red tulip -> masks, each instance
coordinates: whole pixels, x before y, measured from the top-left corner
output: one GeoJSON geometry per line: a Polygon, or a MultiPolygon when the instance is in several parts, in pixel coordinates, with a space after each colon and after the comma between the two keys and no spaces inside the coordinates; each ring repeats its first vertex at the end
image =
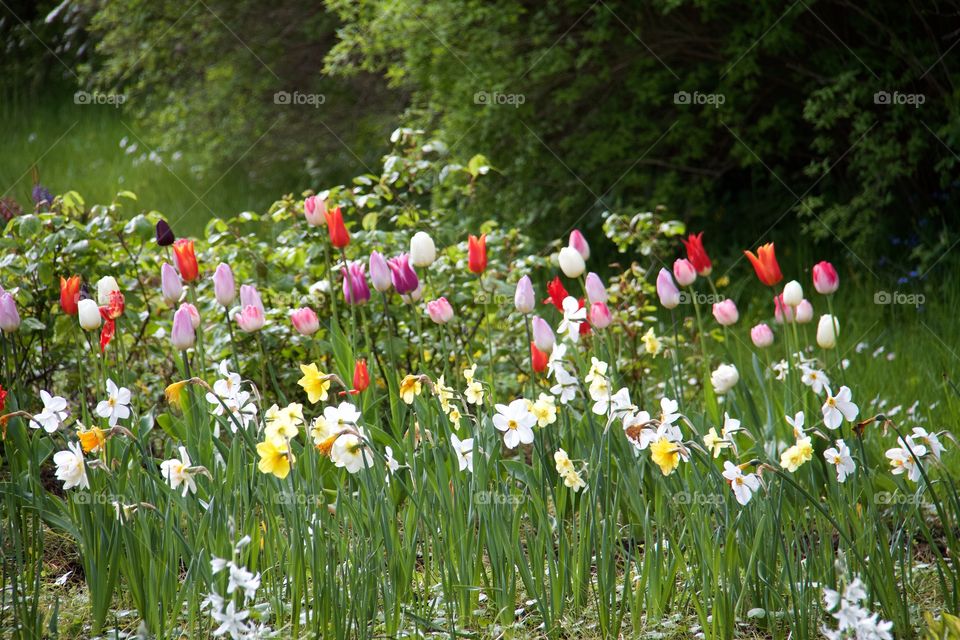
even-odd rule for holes
{"type": "Polygon", "coordinates": [[[546,368],[548,363],[548,354],[539,350],[534,342],[531,342],[530,345],[532,368],[534,372],[539,373],[543,372],[546,368]]]}
{"type": "MultiPolygon", "coordinates": [[[[103,353],[115,334],[115,320],[109,317],[104,323],[101,331],[100,340],[100,348],[102,353],[103,353]]],[[[105,307],[101,308],[101,313],[104,313],[102,311],[105,307]]]]}
{"type": "Polygon", "coordinates": [[[0,413],[4,410],[6,405],[7,391],[0,384],[0,413]]]}
{"type": "Polygon", "coordinates": [[[175,241],[172,245],[178,270],[183,281],[187,282],[191,282],[197,278],[199,271],[193,241],[185,238],[182,238],[175,241]]]}
{"type": "Polygon", "coordinates": [[[114,320],[122,315],[125,309],[125,300],[123,294],[119,291],[110,291],[109,297],[109,301],[107,305],[99,307],[100,314],[105,320],[110,321],[114,320]]]}
{"type": "Polygon", "coordinates": [[[563,312],[562,302],[569,295],[562,282],[559,276],[558,276],[548,283],[547,287],[548,297],[543,300],[544,305],[545,304],[549,303],[554,305],[559,311],[563,312]]]}
{"type": "Polygon", "coordinates": [[[822,261],[813,266],[813,281],[815,289],[821,294],[826,295],[834,293],[839,288],[839,278],[835,269],[830,262],[822,261]]]}
{"type": "Polygon", "coordinates": [[[68,278],[60,277],[60,305],[65,314],[72,315],[78,314],[79,291],[80,293],[81,280],[79,275],[75,275],[68,278]]]}
{"type": "Polygon", "coordinates": [[[768,243],[758,247],[756,256],[752,251],[744,251],[754,268],[757,276],[761,282],[768,286],[772,286],[778,283],[782,278],[782,274],[775,255],[775,248],[773,243],[768,243]]]}
{"type": "Polygon", "coordinates": [[[349,245],[350,239],[349,234],[343,221],[341,209],[337,206],[331,210],[324,211],[331,244],[337,248],[343,248],[349,245]]]}
{"type": "Polygon", "coordinates": [[[690,234],[686,240],[682,240],[687,252],[687,258],[694,266],[697,272],[701,276],[708,276],[712,271],[712,263],[703,246],[702,240],[703,232],[697,234],[690,234]]]}
{"type": "Polygon", "coordinates": [[[482,274],[485,270],[487,266],[486,234],[483,234],[478,238],[470,234],[468,241],[468,266],[470,271],[476,274],[482,274]]]}
{"type": "Polygon", "coordinates": [[[361,392],[368,388],[370,382],[366,359],[360,359],[356,361],[353,377],[353,386],[356,391],[361,392]]]}

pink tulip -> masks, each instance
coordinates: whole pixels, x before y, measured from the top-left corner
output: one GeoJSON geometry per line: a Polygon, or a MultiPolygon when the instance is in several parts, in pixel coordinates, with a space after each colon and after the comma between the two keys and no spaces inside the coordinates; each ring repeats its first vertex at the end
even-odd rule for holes
{"type": "Polygon", "coordinates": [[[582,257],[584,261],[588,260],[590,256],[590,247],[585,237],[580,231],[575,229],[571,233],[569,239],[568,246],[576,250],[582,257]]]}
{"type": "Polygon", "coordinates": [[[187,303],[183,303],[180,305],[180,309],[186,309],[189,315],[191,322],[193,328],[195,329],[199,327],[201,320],[199,313],[197,309],[193,304],[187,303]]]}
{"type": "Polygon", "coordinates": [[[452,307],[445,297],[441,297],[437,299],[426,303],[427,312],[432,321],[438,324],[445,324],[453,318],[454,312],[452,307]]]}
{"type": "Polygon", "coordinates": [[[718,323],[723,326],[730,326],[736,323],[740,317],[735,302],[731,299],[726,299],[714,304],[712,308],[713,315],[718,323]]]}
{"type": "Polygon", "coordinates": [[[770,327],[766,323],[762,323],[755,326],[751,329],[751,338],[755,346],[759,348],[764,348],[770,346],[774,340],[774,335],[770,327]]]}
{"type": "Polygon", "coordinates": [[[226,263],[220,263],[215,271],[213,278],[215,296],[219,304],[225,307],[229,307],[233,303],[236,298],[236,286],[233,274],[231,268],[226,263]]]}
{"type": "Polygon", "coordinates": [[[241,309],[234,315],[237,323],[241,330],[248,333],[255,332],[263,328],[265,324],[265,310],[258,292],[254,286],[250,285],[242,285],[240,288],[241,309]]]}
{"type": "Polygon", "coordinates": [[[813,280],[814,286],[817,292],[823,295],[829,295],[835,292],[839,286],[839,278],[835,269],[830,262],[822,261],[813,266],[813,280]]]}
{"type": "Polygon", "coordinates": [[[797,323],[803,324],[811,322],[814,316],[814,310],[811,303],[807,300],[803,299],[796,309],[795,315],[797,323]]]}
{"type": "Polygon", "coordinates": [[[165,262],[161,266],[161,291],[164,299],[167,304],[172,306],[178,302],[183,292],[183,286],[180,277],[175,267],[165,262]]]}
{"type": "Polygon", "coordinates": [[[265,310],[257,289],[252,285],[241,285],[240,290],[240,305],[243,309],[248,306],[254,306],[263,314],[265,314],[265,310]]]}
{"type": "Polygon", "coordinates": [[[612,321],[612,316],[610,310],[604,302],[598,301],[592,304],[590,308],[589,317],[590,324],[595,328],[600,330],[604,329],[610,325],[612,321]]]}
{"type": "Polygon", "coordinates": [[[11,294],[4,292],[0,297],[0,330],[4,333],[11,333],[16,331],[20,328],[21,321],[15,301],[11,294]]]}
{"type": "Polygon", "coordinates": [[[369,260],[369,270],[371,281],[375,290],[382,293],[390,290],[392,285],[391,272],[387,262],[379,252],[372,251],[369,260]]]}
{"type": "Polygon", "coordinates": [[[171,342],[173,347],[178,350],[183,351],[193,347],[196,341],[196,334],[195,327],[189,307],[193,305],[181,305],[174,314],[173,323],[171,333],[171,342]]]}
{"type": "Polygon", "coordinates": [[[317,195],[307,197],[304,201],[304,207],[305,219],[310,226],[321,226],[325,224],[325,215],[327,211],[325,201],[317,195]]]}
{"type": "Polygon", "coordinates": [[[680,301],[680,293],[674,282],[673,278],[670,273],[666,268],[662,268],[658,274],[656,286],[659,299],[663,307],[667,309],[673,309],[679,305],[680,301]]]}
{"type": "Polygon", "coordinates": [[[691,262],[683,257],[675,261],[673,267],[673,273],[677,283],[682,287],[691,285],[697,279],[697,271],[691,262]]]}
{"type": "Polygon", "coordinates": [[[532,329],[534,342],[537,348],[541,351],[549,354],[553,349],[555,342],[555,336],[551,328],[547,322],[538,316],[534,316],[532,320],[532,329]]]}
{"type": "Polygon", "coordinates": [[[606,303],[608,299],[607,291],[600,277],[595,272],[591,272],[586,275],[585,286],[588,301],[592,303],[601,302],[606,303]]]}
{"type": "Polygon", "coordinates": [[[774,298],[775,306],[775,322],[782,325],[785,321],[789,323],[794,322],[795,317],[794,308],[784,303],[783,300],[782,295],[779,295],[774,298]]]}
{"type": "Polygon", "coordinates": [[[293,326],[298,333],[305,336],[310,336],[317,332],[319,328],[319,320],[317,315],[310,307],[303,307],[291,312],[290,317],[293,326]]]}
{"type": "Polygon", "coordinates": [[[521,314],[530,314],[535,308],[535,295],[531,279],[525,274],[518,282],[516,287],[514,303],[516,308],[521,314]]]}

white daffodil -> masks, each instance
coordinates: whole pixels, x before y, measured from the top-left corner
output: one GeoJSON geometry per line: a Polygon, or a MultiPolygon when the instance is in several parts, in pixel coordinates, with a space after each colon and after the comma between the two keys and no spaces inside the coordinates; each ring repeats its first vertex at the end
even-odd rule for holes
{"type": "Polygon", "coordinates": [[[577,342],[579,339],[581,324],[586,321],[587,312],[585,308],[581,308],[578,300],[571,296],[567,296],[562,303],[563,318],[556,332],[565,336],[572,342],[577,342]]]}
{"type": "Polygon", "coordinates": [[[710,427],[707,434],[703,438],[704,445],[712,454],[713,458],[718,458],[723,450],[732,446],[732,443],[723,435],[717,433],[715,427],[710,427]]]}
{"type": "Polygon", "coordinates": [[[590,396],[594,403],[592,410],[595,415],[606,415],[610,406],[611,392],[609,381],[606,377],[600,376],[594,378],[590,384],[589,391],[590,396]]]}
{"type": "Polygon", "coordinates": [[[789,364],[786,360],[782,360],[778,362],[771,365],[771,367],[775,373],[775,379],[779,381],[785,380],[789,372],[789,364]]]}
{"type": "Polygon", "coordinates": [[[337,467],[345,468],[351,474],[356,473],[365,468],[372,466],[373,456],[363,438],[363,431],[358,433],[350,433],[342,435],[335,440],[331,452],[331,459],[337,467]]]}
{"type": "Polygon", "coordinates": [[[461,441],[455,434],[451,434],[451,445],[454,450],[457,459],[459,471],[467,470],[473,473],[474,442],[474,438],[468,438],[461,441]]]}
{"type": "Polygon", "coordinates": [[[563,368],[559,366],[555,372],[555,378],[557,383],[549,390],[553,395],[558,396],[561,404],[566,404],[575,398],[578,387],[578,379],[563,368]]]}
{"type": "Polygon", "coordinates": [[[803,411],[798,411],[793,418],[786,416],[785,417],[786,422],[792,427],[794,438],[798,441],[804,434],[804,430],[805,416],[803,411]]]}
{"type": "Polygon", "coordinates": [[[659,419],[659,422],[664,425],[672,425],[680,416],[679,411],[678,413],[679,405],[677,401],[669,398],[663,397],[660,402],[661,412],[659,419]]]}
{"type": "Polygon", "coordinates": [[[30,426],[36,429],[42,427],[46,433],[54,433],[62,424],[68,416],[67,405],[67,401],[63,398],[59,396],[53,396],[44,390],[40,390],[40,398],[43,405],[43,409],[40,413],[33,416],[30,422],[30,426]]]}
{"type": "Polygon", "coordinates": [[[939,460],[945,448],[940,441],[938,435],[933,432],[929,432],[923,428],[916,426],[913,430],[912,438],[925,443],[929,451],[935,458],[939,460]]]}
{"type": "Polygon", "coordinates": [[[532,428],[537,422],[536,417],[529,411],[526,400],[522,399],[513,400],[509,405],[497,404],[496,408],[498,412],[493,418],[494,426],[504,433],[504,444],[510,449],[514,449],[520,444],[531,444],[534,440],[534,434],[532,428]]]}
{"type": "Polygon", "coordinates": [[[108,424],[112,427],[116,425],[119,420],[124,420],[129,418],[131,412],[129,406],[131,398],[131,392],[126,387],[118,387],[111,379],[107,379],[107,398],[99,403],[96,408],[97,415],[108,420],[108,424]]]}
{"type": "Polygon", "coordinates": [[[305,422],[302,411],[302,404],[292,403],[281,409],[275,403],[264,414],[265,426],[265,440],[289,440],[294,438],[298,435],[300,426],[305,422]]]}
{"type": "Polygon", "coordinates": [[[594,357],[592,357],[591,366],[589,371],[583,380],[587,384],[592,384],[597,378],[606,378],[606,374],[608,369],[609,364],[594,357]]]}
{"type": "Polygon", "coordinates": [[[825,388],[829,388],[830,380],[823,371],[810,367],[803,366],[801,380],[803,384],[811,388],[813,392],[819,395],[825,388]]]}
{"type": "Polygon", "coordinates": [[[736,367],[731,364],[721,364],[711,373],[711,383],[714,390],[718,395],[724,394],[731,390],[736,385],[739,380],[739,373],[736,367]]]}
{"type": "Polygon", "coordinates": [[[724,438],[726,438],[742,430],[740,419],[731,418],[727,412],[724,412],[724,422],[721,432],[724,438]]]}
{"type": "Polygon", "coordinates": [[[927,452],[926,446],[915,443],[909,435],[904,442],[902,439],[898,440],[899,447],[889,449],[885,454],[890,462],[892,469],[892,474],[897,475],[906,474],[909,480],[916,482],[920,480],[922,476],[920,467],[917,463],[917,459],[922,458],[927,452]]]}
{"type": "Polygon", "coordinates": [[[386,477],[386,483],[389,484],[390,480],[390,476],[394,474],[399,470],[400,466],[399,462],[394,457],[392,447],[386,445],[385,450],[385,460],[388,473],[386,477]]]}
{"type": "Polygon", "coordinates": [[[556,422],[557,416],[557,408],[554,396],[544,393],[540,393],[538,399],[530,405],[530,410],[537,419],[537,423],[539,427],[545,427],[556,422]]]}
{"type": "Polygon", "coordinates": [[[464,395],[465,398],[468,403],[478,406],[482,406],[484,401],[484,390],[482,385],[479,381],[471,379],[468,383],[464,395]]]}
{"type": "Polygon", "coordinates": [[[68,490],[74,487],[89,489],[89,482],[86,473],[85,462],[82,449],[78,442],[69,442],[67,450],[58,452],[54,456],[54,462],[57,468],[55,474],[56,478],[64,483],[63,489],[68,490]]]}
{"type": "Polygon", "coordinates": [[[744,474],[741,468],[729,461],[725,461],[724,466],[723,477],[729,482],[734,493],[735,498],[740,505],[746,505],[752,497],[753,493],[759,489],[760,485],[759,477],[754,473],[744,474]]]}
{"type": "Polygon", "coordinates": [[[835,429],[839,427],[845,418],[848,422],[854,421],[857,417],[859,413],[859,408],[851,401],[852,393],[848,387],[842,386],[835,397],[833,396],[829,388],[826,389],[827,398],[822,407],[822,412],[825,426],[831,429],[835,429]]]}
{"type": "Polygon", "coordinates": [[[849,475],[855,471],[856,465],[850,454],[850,450],[842,439],[835,440],[835,446],[824,451],[824,457],[828,463],[834,465],[836,469],[838,482],[843,483],[849,475]]]}
{"type": "Polygon", "coordinates": [[[182,486],[182,496],[186,496],[188,492],[192,493],[196,493],[197,489],[194,477],[194,473],[191,469],[191,461],[185,447],[181,446],[178,449],[180,457],[167,460],[161,463],[161,474],[166,479],[173,490],[176,490],[182,486]]]}
{"type": "Polygon", "coordinates": [[[548,376],[556,376],[557,370],[565,370],[563,361],[567,351],[567,346],[562,343],[556,343],[553,348],[549,356],[547,367],[548,376]]]}

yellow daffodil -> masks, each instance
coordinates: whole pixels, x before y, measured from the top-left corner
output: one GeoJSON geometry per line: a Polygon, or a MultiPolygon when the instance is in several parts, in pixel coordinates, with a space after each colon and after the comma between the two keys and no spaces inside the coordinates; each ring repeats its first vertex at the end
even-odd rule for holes
{"type": "Polygon", "coordinates": [[[531,406],[530,410],[537,419],[538,426],[543,427],[556,422],[557,418],[557,408],[555,403],[555,399],[552,395],[541,393],[538,398],[531,406]]]}
{"type": "Polygon", "coordinates": [[[169,404],[178,408],[182,408],[182,394],[183,390],[189,381],[184,379],[183,381],[176,382],[171,384],[166,387],[164,392],[166,400],[169,404]]]}
{"type": "Polygon", "coordinates": [[[586,484],[578,472],[574,470],[572,470],[564,476],[564,485],[576,492],[581,489],[586,487],[586,484]]]}
{"type": "Polygon", "coordinates": [[[471,367],[464,369],[463,374],[465,379],[468,384],[473,382],[477,366],[475,362],[471,367]]]}
{"type": "Polygon", "coordinates": [[[812,459],[813,451],[811,440],[809,437],[804,437],[797,440],[796,444],[790,447],[783,452],[781,456],[781,466],[791,473],[795,471],[806,462],[812,459]]]}
{"type": "Polygon", "coordinates": [[[304,376],[298,381],[298,385],[302,387],[307,394],[310,403],[315,404],[320,401],[326,401],[328,397],[328,391],[330,387],[330,381],[326,378],[326,374],[320,372],[316,364],[312,363],[308,365],[300,364],[300,368],[304,376]]]}
{"type": "Polygon", "coordinates": [[[98,452],[106,441],[106,435],[103,430],[95,426],[87,430],[83,429],[82,424],[78,435],[82,448],[85,453],[98,452]]]}
{"type": "Polygon", "coordinates": [[[456,407],[451,407],[450,411],[448,412],[447,416],[456,431],[460,429],[461,414],[456,407]]]}
{"type": "Polygon", "coordinates": [[[286,440],[276,438],[268,439],[263,442],[258,443],[256,449],[260,459],[258,464],[258,468],[262,473],[271,474],[280,479],[284,479],[289,474],[291,462],[294,462],[294,456],[289,450],[289,446],[286,440]]]}
{"type": "Polygon", "coordinates": [[[649,355],[656,356],[661,351],[662,347],[660,340],[655,334],[654,330],[651,326],[641,339],[644,343],[646,351],[649,355]]]}
{"type": "Polygon", "coordinates": [[[679,444],[665,437],[661,437],[655,441],[650,445],[652,461],[659,466],[662,473],[665,476],[669,475],[678,468],[681,457],[679,444]]]}
{"type": "Polygon", "coordinates": [[[451,408],[450,401],[453,397],[453,389],[449,387],[445,386],[444,376],[440,375],[436,381],[434,387],[434,393],[440,402],[442,410],[446,413],[449,413],[451,408]]]}
{"type": "Polygon", "coordinates": [[[412,404],[416,396],[419,396],[422,390],[422,384],[419,376],[408,374],[401,382],[399,392],[402,400],[407,404],[412,404]]]}
{"type": "Polygon", "coordinates": [[[570,473],[575,471],[574,467],[567,454],[564,449],[560,449],[555,452],[554,457],[557,472],[562,476],[565,476],[570,473]]]}
{"type": "Polygon", "coordinates": [[[704,444],[712,453],[714,458],[718,458],[723,449],[730,447],[731,443],[724,437],[719,435],[714,427],[711,427],[708,432],[703,438],[704,444]]]}

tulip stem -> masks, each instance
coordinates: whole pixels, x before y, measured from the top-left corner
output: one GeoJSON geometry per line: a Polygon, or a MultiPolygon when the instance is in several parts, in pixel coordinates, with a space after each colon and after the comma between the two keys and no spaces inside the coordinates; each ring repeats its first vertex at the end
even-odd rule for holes
{"type": "Polygon", "coordinates": [[[227,307],[224,307],[224,315],[226,324],[228,328],[229,335],[234,368],[237,373],[241,373],[238,358],[234,331],[227,307]]]}
{"type": "Polygon", "coordinates": [[[530,364],[531,379],[531,401],[536,393],[536,372],[534,368],[532,347],[533,343],[529,315],[524,314],[524,322],[526,333],[526,338],[527,342],[526,347],[530,364]]]}
{"type": "Polygon", "coordinates": [[[349,264],[344,248],[341,248],[340,251],[343,262],[343,270],[344,278],[349,294],[349,298],[347,302],[351,312],[351,319],[353,327],[353,331],[351,331],[351,344],[354,354],[356,351],[356,333],[358,326],[356,315],[356,306],[358,302],[354,289],[353,275],[350,271],[349,264]]]}
{"type": "MultiPolygon", "coordinates": [[[[484,315],[484,322],[486,326],[488,354],[488,376],[491,396],[493,396],[494,386],[494,356],[492,334],[490,323],[488,308],[489,299],[484,288],[482,271],[478,276],[478,283],[482,294],[484,315]]],[[[491,289],[491,296],[493,292],[491,289]]]]}
{"type": "Polygon", "coordinates": [[[329,292],[332,314],[335,319],[338,317],[338,312],[336,300],[334,279],[328,246],[325,242],[323,245],[324,256],[328,280],[329,286],[329,292]]]}

